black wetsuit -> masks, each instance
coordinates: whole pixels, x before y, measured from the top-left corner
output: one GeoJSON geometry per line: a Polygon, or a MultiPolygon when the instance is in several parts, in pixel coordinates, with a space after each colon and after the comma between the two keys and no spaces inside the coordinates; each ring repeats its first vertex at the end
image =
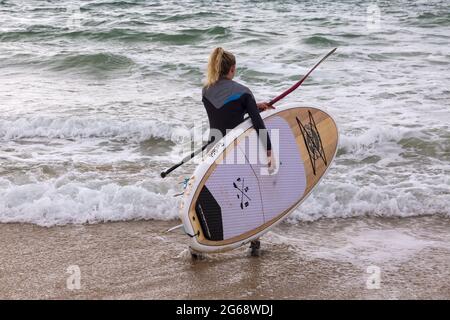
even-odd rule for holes
{"type": "MultiPolygon", "coordinates": [[[[204,88],[202,94],[202,99],[209,118],[210,128],[220,130],[223,137],[227,133],[226,131],[234,128],[244,120],[244,115],[248,113],[252,121],[254,127],[259,135],[260,129],[266,129],[265,125],[260,115],[253,95],[248,88],[232,80],[225,79],[221,79],[216,83],[208,88],[204,88]]],[[[267,139],[261,139],[264,145],[267,140],[267,150],[271,150],[271,141],[267,132],[267,139]]]]}

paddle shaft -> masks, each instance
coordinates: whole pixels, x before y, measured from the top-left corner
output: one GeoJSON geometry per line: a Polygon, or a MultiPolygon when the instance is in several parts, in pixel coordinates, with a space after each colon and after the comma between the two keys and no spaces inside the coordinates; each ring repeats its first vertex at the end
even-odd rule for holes
{"type": "Polygon", "coordinates": [[[182,159],[181,161],[170,168],[162,172],[161,173],[161,177],[164,178],[171,172],[190,160],[191,159],[204,150],[210,144],[215,140],[213,139],[211,139],[204,145],[200,148],[193,152],[189,155],[182,159]]]}

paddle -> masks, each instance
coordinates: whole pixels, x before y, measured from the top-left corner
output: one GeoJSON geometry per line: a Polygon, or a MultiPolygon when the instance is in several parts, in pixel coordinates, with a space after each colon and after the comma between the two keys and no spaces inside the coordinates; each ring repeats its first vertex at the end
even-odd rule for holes
{"type": "Polygon", "coordinates": [[[272,105],[279,101],[298,88],[308,77],[321,63],[337,50],[337,48],[334,48],[315,65],[314,66],[301,80],[296,83],[291,87],[275,98],[270,101],[268,105],[272,105]]]}
{"type": "MultiPolygon", "coordinates": [[[[288,89],[278,96],[271,100],[268,104],[272,105],[279,101],[291,93],[298,88],[319,65],[332,54],[338,49],[334,48],[316,64],[313,67],[304,77],[288,89]]],[[[165,171],[161,172],[161,177],[164,178],[171,172],[185,163],[201,152],[206,149],[206,147],[212,143],[214,140],[213,138],[200,148],[184,158],[181,161],[165,171]]]]}

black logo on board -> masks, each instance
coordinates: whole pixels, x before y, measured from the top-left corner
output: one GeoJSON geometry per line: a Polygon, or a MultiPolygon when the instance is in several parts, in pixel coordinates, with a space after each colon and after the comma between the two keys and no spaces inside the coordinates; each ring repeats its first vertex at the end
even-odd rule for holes
{"type": "Polygon", "coordinates": [[[316,162],[319,158],[323,161],[325,165],[327,165],[327,161],[324,149],[322,143],[321,138],[315,123],[312,113],[308,110],[309,123],[304,124],[300,121],[298,117],[296,117],[297,122],[299,126],[307,149],[311,163],[312,168],[313,170],[313,174],[316,175],[316,162]]]}
{"type": "Polygon", "coordinates": [[[237,198],[240,199],[240,206],[242,210],[247,207],[248,207],[251,200],[247,193],[249,191],[249,187],[245,186],[245,182],[244,178],[237,178],[235,182],[233,182],[233,185],[236,190],[237,188],[238,193],[237,194],[237,198]]]}

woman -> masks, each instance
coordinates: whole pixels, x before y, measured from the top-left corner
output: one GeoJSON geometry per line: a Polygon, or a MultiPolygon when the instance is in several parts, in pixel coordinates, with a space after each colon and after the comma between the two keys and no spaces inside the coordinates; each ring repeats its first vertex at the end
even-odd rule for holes
{"type": "MultiPolygon", "coordinates": [[[[261,103],[257,104],[251,91],[246,87],[232,80],[236,72],[236,60],[233,54],[219,47],[213,50],[210,56],[207,71],[207,79],[202,94],[202,100],[208,115],[210,126],[210,132],[220,132],[222,138],[228,130],[232,129],[242,122],[246,113],[250,116],[254,127],[259,135],[260,130],[267,130],[259,112],[273,107],[266,103],[261,103]]],[[[267,132],[267,139],[261,139],[267,151],[268,162],[268,166],[271,167],[272,161],[271,143],[267,132]]],[[[259,241],[252,241],[251,245],[252,255],[257,255],[260,245],[259,241]]],[[[215,134],[210,133],[210,139],[216,136],[215,134]]]]}
{"type": "MultiPolygon", "coordinates": [[[[226,135],[227,130],[231,130],[242,122],[246,113],[250,116],[254,127],[259,136],[260,130],[267,130],[259,113],[261,111],[274,108],[266,103],[259,103],[257,104],[251,91],[246,87],[232,80],[236,72],[236,60],[233,54],[219,47],[214,49],[210,56],[207,69],[207,79],[202,94],[202,101],[206,109],[209,120],[211,132],[215,131],[220,132],[222,137],[226,135]]],[[[268,134],[266,139],[261,139],[267,150],[269,168],[271,165],[271,142],[268,134]]],[[[214,134],[210,134],[212,138],[216,138],[214,134]]]]}

